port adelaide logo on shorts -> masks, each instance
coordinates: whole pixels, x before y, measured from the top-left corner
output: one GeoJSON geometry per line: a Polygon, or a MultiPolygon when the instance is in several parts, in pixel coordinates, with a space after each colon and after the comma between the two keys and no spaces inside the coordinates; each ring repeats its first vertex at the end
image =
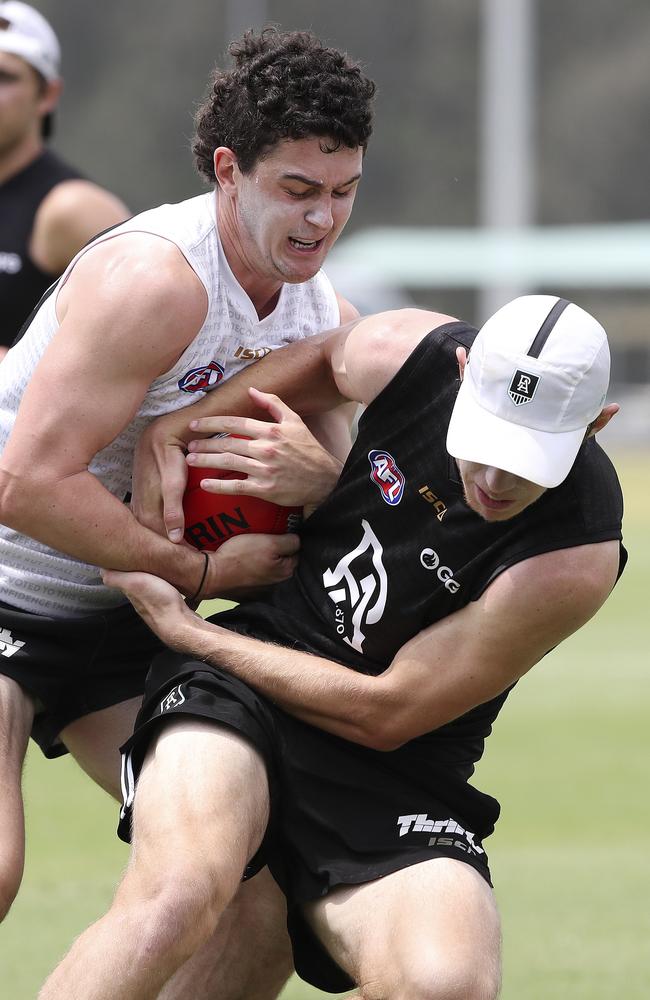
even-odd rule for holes
{"type": "Polygon", "coordinates": [[[392,455],[386,451],[375,449],[367,453],[371,468],[370,478],[380,491],[385,502],[392,506],[396,506],[401,500],[404,493],[405,483],[405,478],[392,455]]]}
{"type": "Polygon", "coordinates": [[[206,391],[222,380],[225,370],[223,366],[216,361],[212,361],[204,366],[191,369],[179,380],[178,385],[179,389],[184,392],[193,393],[201,391],[206,391]]]}
{"type": "Polygon", "coordinates": [[[518,406],[530,402],[534,397],[539,381],[539,376],[518,369],[513,376],[508,390],[508,394],[514,403],[518,406]]]}
{"type": "Polygon", "coordinates": [[[185,696],[182,689],[182,684],[178,684],[172,688],[170,692],[166,696],[160,703],[160,714],[178,708],[185,703],[185,696]]]}

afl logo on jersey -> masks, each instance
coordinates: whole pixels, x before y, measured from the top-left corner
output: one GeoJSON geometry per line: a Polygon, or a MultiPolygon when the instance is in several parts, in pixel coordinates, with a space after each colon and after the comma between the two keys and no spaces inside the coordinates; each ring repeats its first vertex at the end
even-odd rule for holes
{"type": "Polygon", "coordinates": [[[370,479],[379,489],[385,502],[393,506],[399,504],[403,496],[405,484],[405,478],[391,454],[381,450],[373,450],[368,453],[368,457],[371,467],[370,479]]]}
{"type": "Polygon", "coordinates": [[[202,391],[206,391],[222,380],[224,373],[224,367],[215,361],[211,361],[208,365],[192,369],[185,374],[178,382],[178,386],[180,390],[191,393],[202,391]]]}

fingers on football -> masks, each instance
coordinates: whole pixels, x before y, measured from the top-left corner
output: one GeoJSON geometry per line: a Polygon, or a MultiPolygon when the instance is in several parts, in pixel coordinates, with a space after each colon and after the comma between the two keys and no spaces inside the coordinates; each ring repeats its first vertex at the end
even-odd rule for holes
{"type": "Polygon", "coordinates": [[[168,461],[161,475],[161,484],[163,511],[163,520],[167,536],[171,542],[178,543],[182,541],[184,530],[183,497],[187,482],[187,466],[183,455],[178,451],[172,460],[168,461]]]}
{"type": "Polygon", "coordinates": [[[204,450],[210,450],[214,445],[214,450],[218,450],[218,445],[221,438],[215,435],[229,436],[254,437],[262,436],[269,426],[268,422],[247,417],[227,416],[202,417],[191,422],[190,428],[198,433],[212,436],[191,442],[189,447],[195,446],[204,450]]]}
{"type": "Polygon", "coordinates": [[[193,452],[187,455],[186,465],[206,470],[206,475],[210,475],[210,470],[217,470],[250,474],[254,474],[262,469],[262,464],[258,459],[251,455],[236,453],[233,449],[217,453],[205,453],[193,452]]]}
{"type": "Polygon", "coordinates": [[[227,480],[215,478],[209,478],[209,472],[206,472],[206,478],[201,480],[201,489],[208,493],[216,494],[224,496],[251,496],[261,492],[258,488],[257,492],[251,485],[251,480],[235,479],[227,480]]]}

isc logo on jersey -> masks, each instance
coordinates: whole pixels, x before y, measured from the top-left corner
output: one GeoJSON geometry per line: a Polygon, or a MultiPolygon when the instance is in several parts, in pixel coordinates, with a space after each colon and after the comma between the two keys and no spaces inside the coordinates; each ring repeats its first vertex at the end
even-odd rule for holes
{"type": "Polygon", "coordinates": [[[393,506],[399,504],[404,492],[405,478],[392,455],[386,451],[374,449],[367,454],[371,468],[370,479],[379,489],[385,502],[393,506]]]}
{"type": "Polygon", "coordinates": [[[192,393],[202,391],[206,391],[213,386],[220,382],[223,377],[225,369],[222,365],[215,361],[211,361],[208,365],[192,369],[185,374],[178,382],[178,386],[181,391],[192,393]]]}

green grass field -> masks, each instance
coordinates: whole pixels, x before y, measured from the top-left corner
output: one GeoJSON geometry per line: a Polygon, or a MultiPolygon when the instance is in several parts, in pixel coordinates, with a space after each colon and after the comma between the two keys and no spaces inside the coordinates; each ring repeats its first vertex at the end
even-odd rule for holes
{"type": "MultiPolygon", "coordinates": [[[[503,816],[488,847],[504,925],[504,1000],[646,1000],[650,994],[650,862],[648,854],[650,751],[650,685],[648,681],[648,594],[650,586],[650,466],[647,455],[620,456],[618,463],[626,495],[625,536],[631,559],[624,577],[596,619],[542,662],[517,688],[501,714],[475,781],[502,801],[503,816]]],[[[23,890],[0,934],[0,994],[8,1000],[33,1000],[40,983],[74,936],[106,907],[126,856],[126,848],[115,839],[116,807],[66,759],[48,763],[32,751],[26,770],[28,854],[23,890]]],[[[283,995],[283,1000],[314,1000],[322,995],[294,978],[283,995]]]]}

